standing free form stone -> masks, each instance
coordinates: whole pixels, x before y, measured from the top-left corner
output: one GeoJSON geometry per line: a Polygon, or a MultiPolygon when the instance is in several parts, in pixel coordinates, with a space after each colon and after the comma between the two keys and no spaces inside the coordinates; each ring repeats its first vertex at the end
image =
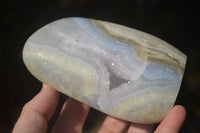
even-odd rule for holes
{"type": "Polygon", "coordinates": [[[102,21],[83,18],[66,18],[51,23],[43,27],[34,33],[27,41],[24,47],[23,54],[23,59],[25,64],[29,70],[36,78],[59,91],[88,105],[109,115],[133,122],[142,123],[156,123],[161,121],[167,114],[173,106],[180,87],[186,62],[186,56],[180,51],[164,41],[158,38],[146,33],[120,25],[102,21]]]}

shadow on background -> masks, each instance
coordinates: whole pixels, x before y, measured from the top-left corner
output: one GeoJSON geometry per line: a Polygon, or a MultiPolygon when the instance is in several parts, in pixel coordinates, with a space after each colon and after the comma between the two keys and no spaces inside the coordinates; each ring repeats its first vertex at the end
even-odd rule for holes
{"type": "MultiPolygon", "coordinates": [[[[77,16],[93,18],[112,22],[124,25],[141,30],[159,37],[168,42],[185,53],[188,57],[187,65],[182,86],[177,100],[177,104],[181,104],[185,106],[188,112],[187,119],[181,130],[181,133],[195,133],[200,132],[200,70],[200,50],[199,46],[200,38],[200,21],[199,8],[198,4],[193,1],[181,0],[167,0],[169,1],[161,0],[85,0],[33,0],[0,0],[0,62],[1,71],[0,104],[0,132],[5,133],[10,132],[24,104],[37,94],[42,84],[34,78],[27,70],[24,65],[22,59],[22,52],[23,46],[28,37],[39,28],[54,20],[66,17],[77,16]]],[[[102,114],[93,110],[89,117],[94,118],[98,121],[98,119],[104,118],[102,114]]],[[[89,120],[87,120],[89,124],[84,129],[89,132],[96,125],[89,120]]],[[[61,102],[58,104],[61,106],[66,97],[61,95],[61,102]]],[[[50,129],[55,117],[50,123],[50,129]]],[[[57,113],[60,112],[58,108],[57,113]]]]}

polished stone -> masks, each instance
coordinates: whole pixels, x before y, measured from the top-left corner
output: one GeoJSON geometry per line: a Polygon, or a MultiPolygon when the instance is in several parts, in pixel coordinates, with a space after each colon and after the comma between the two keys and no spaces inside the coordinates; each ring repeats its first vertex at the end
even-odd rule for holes
{"type": "Polygon", "coordinates": [[[59,91],[88,105],[109,115],[129,121],[140,123],[156,123],[161,121],[167,114],[173,106],[177,96],[181,83],[186,62],[186,56],[181,52],[166,42],[152,35],[140,31],[116,24],[103,21],[75,17],[73,18],[67,18],[55,21],[43,27],[34,33],[27,41],[24,47],[23,54],[23,59],[25,64],[29,70],[36,78],[59,91]]]}

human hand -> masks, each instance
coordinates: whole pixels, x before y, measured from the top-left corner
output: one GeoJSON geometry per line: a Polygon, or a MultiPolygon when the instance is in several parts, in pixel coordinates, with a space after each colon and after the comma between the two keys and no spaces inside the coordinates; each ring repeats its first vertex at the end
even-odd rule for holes
{"type": "MultiPolygon", "coordinates": [[[[45,85],[44,84],[42,90],[30,101],[24,106],[20,116],[13,129],[12,133],[45,133],[47,130],[48,122],[51,117],[55,111],[57,104],[58,104],[59,94],[57,91],[45,85]]],[[[90,108],[86,105],[73,99],[69,98],[64,104],[59,116],[52,130],[52,133],[81,133],[86,118],[90,108]]],[[[181,127],[184,121],[186,116],[186,112],[183,106],[177,105],[171,111],[166,117],[159,125],[154,133],[177,133],[181,127]]],[[[98,133],[120,133],[124,132],[129,124],[127,121],[122,120],[109,116],[108,115],[98,133]]],[[[153,125],[147,124],[140,124],[132,123],[128,129],[127,133],[148,133],[152,132],[153,125]]]]}

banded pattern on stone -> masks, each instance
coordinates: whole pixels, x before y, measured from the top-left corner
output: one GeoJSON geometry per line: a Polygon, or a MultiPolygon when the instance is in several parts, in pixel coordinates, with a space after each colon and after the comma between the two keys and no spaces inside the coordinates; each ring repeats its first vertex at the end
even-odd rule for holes
{"type": "Polygon", "coordinates": [[[163,119],[173,106],[180,87],[186,62],[186,56],[180,51],[164,41],[156,37],[146,33],[120,25],[102,21],[83,18],[77,18],[67,18],[55,21],[43,27],[34,33],[27,41],[24,47],[23,54],[24,63],[30,71],[36,78],[63,93],[107,114],[126,120],[139,123],[157,123],[163,119]]]}

